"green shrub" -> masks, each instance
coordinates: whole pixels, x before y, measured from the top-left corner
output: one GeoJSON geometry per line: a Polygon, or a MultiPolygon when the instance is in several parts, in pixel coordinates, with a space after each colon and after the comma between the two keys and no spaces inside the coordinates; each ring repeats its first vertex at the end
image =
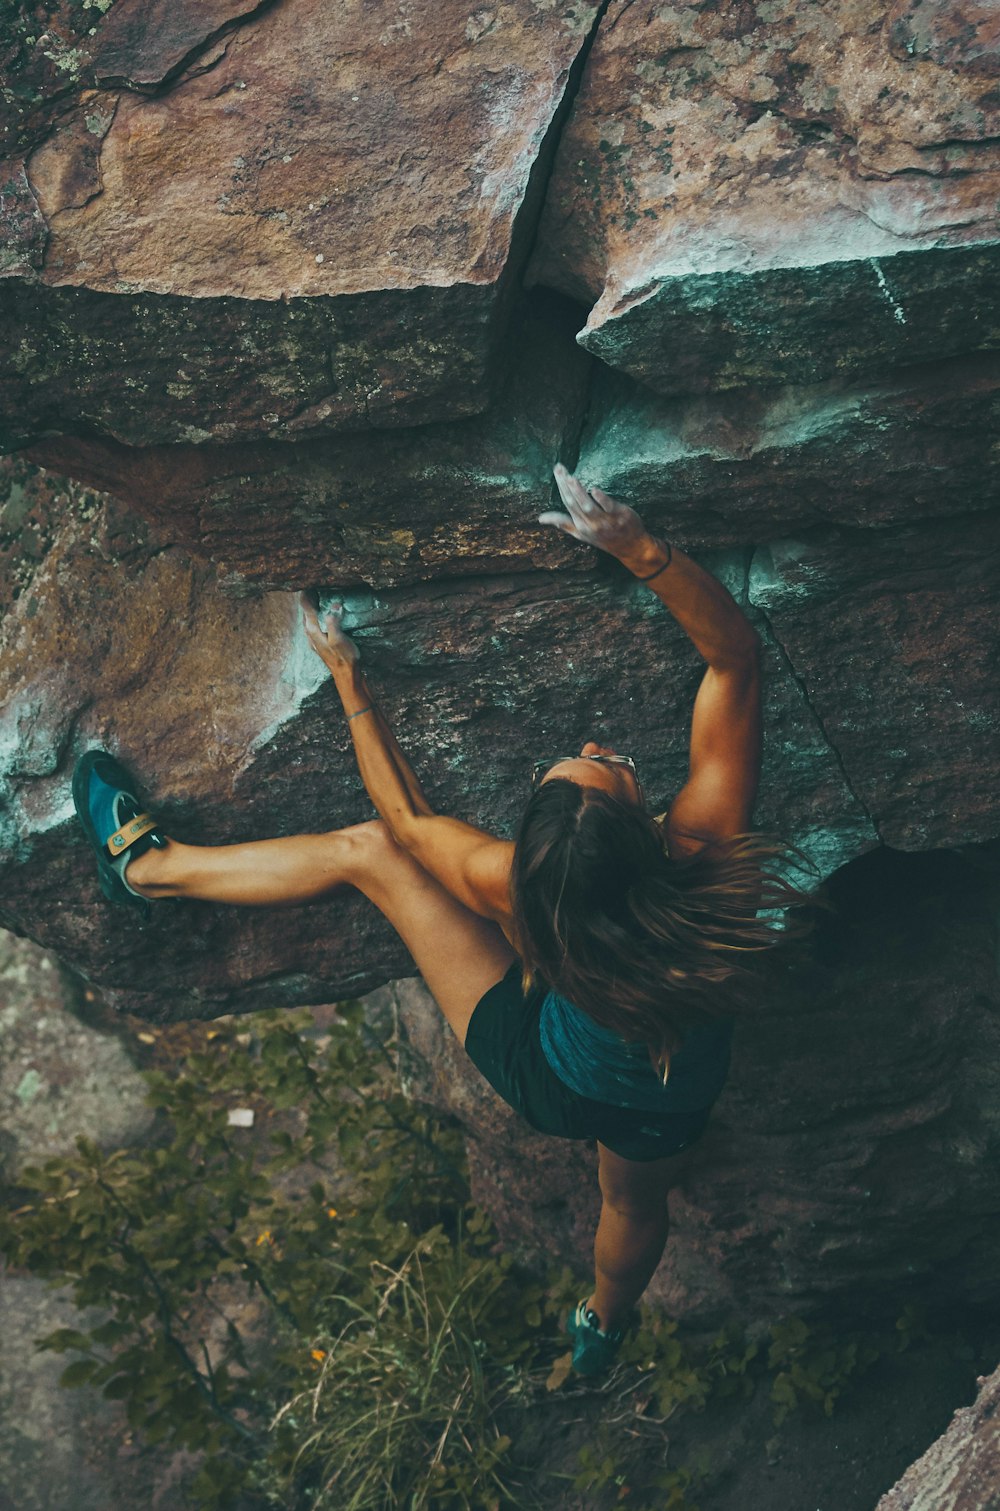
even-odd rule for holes
{"type": "Polygon", "coordinates": [[[61,1377],[66,1386],[88,1385],[123,1403],[130,1426],[146,1440],[202,1452],[204,1462],[194,1489],[199,1507],[214,1511],[252,1495],[262,1504],[355,1507],[493,1504],[502,1485],[508,1444],[492,1418],[534,1359],[547,1305],[543,1288],[514,1274],[485,1218],[469,1208],[458,1131],[396,1093],[352,1003],[325,1048],[319,1050],[308,1014],[256,1016],[249,1034],[231,1026],[215,1032],[209,1050],[189,1055],[176,1076],[148,1073],[151,1102],[162,1111],[168,1132],[155,1147],[108,1154],[81,1138],[75,1155],[23,1171],[21,1205],[0,1221],[0,1244],[12,1263],[71,1287],[76,1303],[111,1312],[94,1328],[58,1329],[41,1346],[77,1355],[61,1377]],[[275,1117],[279,1125],[265,1140],[228,1126],[228,1109],[236,1103],[256,1105],[258,1129],[275,1117]],[[301,1191],[280,1195],[277,1178],[310,1164],[319,1177],[301,1191]],[[331,1189],[346,1168],[352,1176],[346,1205],[331,1189]],[[298,1128],[281,1127],[280,1112],[297,1108],[298,1128]]]}

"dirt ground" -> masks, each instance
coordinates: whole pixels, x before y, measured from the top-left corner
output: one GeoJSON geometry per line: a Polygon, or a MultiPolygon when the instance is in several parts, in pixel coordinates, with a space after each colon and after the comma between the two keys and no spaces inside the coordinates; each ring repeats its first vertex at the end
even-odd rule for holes
{"type": "Polygon", "coordinates": [[[602,1511],[613,1506],[660,1507],[666,1497],[652,1482],[664,1469],[697,1466],[703,1476],[686,1497],[700,1511],[873,1511],[880,1498],[947,1427],[955,1410],[975,1399],[977,1376],[994,1370],[1000,1351],[1000,1322],[959,1325],[953,1321],[947,1329],[901,1353],[885,1353],[867,1374],[848,1387],[830,1419],[813,1410],[798,1411],[776,1428],[767,1384],[759,1383],[750,1401],[710,1403],[704,1414],[679,1413],[664,1426],[645,1424],[636,1412],[635,1374],[624,1369],[601,1389],[583,1384],[566,1386],[556,1401],[540,1401],[525,1418],[521,1435],[509,1424],[528,1483],[539,1469],[568,1476],[550,1504],[566,1511],[602,1511]],[[615,1459],[614,1479],[601,1491],[572,1489],[572,1479],[579,1471],[578,1453],[586,1444],[615,1459]]]}

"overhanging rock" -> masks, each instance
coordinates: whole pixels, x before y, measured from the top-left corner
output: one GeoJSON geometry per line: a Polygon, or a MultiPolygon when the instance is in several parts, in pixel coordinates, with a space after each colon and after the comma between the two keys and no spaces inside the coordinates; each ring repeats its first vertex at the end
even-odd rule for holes
{"type": "Polygon", "coordinates": [[[647,0],[615,0],[602,23],[560,148],[531,277],[593,306],[580,340],[594,354],[666,395],[756,385],[815,382],[929,360],[1000,343],[1000,98],[1000,37],[990,8],[969,0],[840,0],[808,7],[663,5],[647,0]]]}
{"type": "Polygon", "coordinates": [[[176,0],[165,28],[132,0],[120,0],[82,45],[63,54],[76,91],[0,171],[21,209],[3,222],[0,293],[0,445],[9,450],[46,433],[98,432],[133,445],[321,434],[335,430],[422,423],[483,410],[502,364],[499,350],[508,306],[536,219],[550,131],[598,7],[592,0],[555,10],[543,0],[513,0],[500,9],[471,11],[465,0],[444,0],[413,19],[358,1],[295,0],[253,7],[176,0]]]}
{"type": "Polygon", "coordinates": [[[586,564],[587,557],[537,521],[537,514],[551,505],[553,461],[575,459],[592,361],[574,344],[572,319],[564,308],[532,312],[515,324],[512,365],[496,402],[484,415],[397,431],[288,442],[262,440],[251,444],[128,447],[105,439],[62,437],[36,444],[28,453],[34,460],[116,495],[171,539],[217,562],[234,588],[246,583],[271,588],[370,583],[383,587],[437,577],[586,564]]]}

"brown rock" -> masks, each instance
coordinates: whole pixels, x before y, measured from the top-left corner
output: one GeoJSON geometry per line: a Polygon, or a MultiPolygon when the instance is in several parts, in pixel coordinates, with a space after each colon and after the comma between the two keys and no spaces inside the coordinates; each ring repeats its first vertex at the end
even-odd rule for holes
{"type": "Polygon", "coordinates": [[[996,345],[1000,107],[991,75],[998,55],[991,7],[957,4],[894,5],[858,0],[780,10],[764,5],[698,6],[617,0],[602,23],[560,148],[533,265],[533,278],[593,305],[581,342],[604,360],[666,394],[762,384],[809,382],[996,345]]]}
{"type": "Polygon", "coordinates": [[[669,401],[601,368],[587,389],[589,361],[572,343],[570,326],[561,313],[529,319],[516,339],[517,360],[496,405],[483,417],[384,435],[374,448],[368,438],[349,436],[287,444],[126,448],[112,442],[60,437],[31,447],[31,459],[115,494],[178,543],[214,558],[233,581],[272,587],[369,582],[383,587],[437,577],[545,567],[586,568],[589,558],[534,522],[551,497],[551,466],[556,458],[578,463],[581,472],[637,506],[651,527],[692,548],[732,547],[821,523],[874,526],[990,508],[1000,485],[994,436],[1000,423],[1000,358],[986,354],[909,370],[876,383],[823,385],[669,401]]]}
{"type": "Polygon", "coordinates": [[[479,412],[488,401],[505,314],[536,214],[536,182],[552,124],[597,6],[593,1],[555,12],[545,0],[512,0],[490,11],[456,0],[394,17],[361,1],[290,0],[281,6],[176,6],[169,29],[150,24],[149,6],[120,5],[105,18],[92,45],[107,77],[117,67],[144,84],[165,80],[153,95],[86,92],[26,160],[27,176],[49,233],[43,265],[33,279],[8,279],[0,296],[0,347],[24,353],[0,381],[8,449],[47,432],[97,431],[130,444],[279,437],[427,421],[479,412]],[[213,38],[213,51],[174,78],[187,49],[213,38]]]}
{"type": "Polygon", "coordinates": [[[1000,457],[993,441],[1000,427],[1000,355],[984,354],[905,369],[877,381],[849,383],[839,379],[808,387],[758,390],[674,400],[661,399],[628,379],[601,370],[593,389],[579,457],[579,470],[617,496],[628,498],[652,528],[686,545],[722,547],[771,538],[777,532],[833,523],[870,530],[921,519],[955,517],[993,508],[1000,493],[1000,457]]]}
{"type": "Polygon", "coordinates": [[[1000,73],[1000,14],[990,0],[895,0],[888,17],[887,28],[891,51],[902,60],[912,58],[927,59],[941,66],[996,78],[1000,73]]]}
{"type": "Polygon", "coordinates": [[[980,1390],[974,1404],[957,1411],[949,1428],[879,1501],[876,1511],[999,1511],[1000,1498],[1000,1370],[979,1380],[980,1390]]]}
{"type": "Polygon", "coordinates": [[[196,60],[225,34],[268,4],[270,0],[118,0],[102,21],[90,50],[90,65],[96,77],[106,86],[122,86],[132,90],[161,86],[196,60]]]}
{"type": "Polygon", "coordinates": [[[814,534],[806,540],[777,542],[755,553],[750,576],[750,600],[763,610],[857,796],[885,843],[907,849],[924,849],[990,838],[996,825],[995,757],[1000,726],[1000,687],[996,674],[998,595],[1000,588],[1000,516],[993,512],[854,537],[814,534]],[[902,708],[908,711],[905,734],[898,719],[902,708]]]}
{"type": "Polygon", "coordinates": [[[211,557],[233,581],[273,588],[355,585],[365,580],[381,587],[430,578],[572,564],[584,569],[589,558],[536,521],[538,513],[551,505],[553,461],[573,459],[592,361],[573,343],[571,322],[561,313],[531,317],[516,330],[514,364],[496,404],[484,416],[371,437],[350,435],[289,443],[260,440],[255,445],[127,447],[115,442],[61,437],[32,447],[31,458],[123,499],[168,538],[211,557]]]}

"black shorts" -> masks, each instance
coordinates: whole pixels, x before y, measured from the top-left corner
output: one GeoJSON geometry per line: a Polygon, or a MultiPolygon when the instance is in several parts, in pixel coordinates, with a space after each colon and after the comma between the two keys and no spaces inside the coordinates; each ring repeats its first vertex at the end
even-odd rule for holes
{"type": "Polygon", "coordinates": [[[538,1021],[546,989],[533,989],[526,997],[522,990],[520,961],[515,961],[502,980],[487,991],[475,1008],[468,1027],[465,1047],[472,1061],[501,1097],[536,1131],[567,1139],[595,1139],[622,1158],[644,1162],[681,1152],[695,1143],[705,1132],[711,1109],[664,1115],[620,1107],[583,1097],[564,1083],[555,1073],[542,1051],[538,1021]]]}

